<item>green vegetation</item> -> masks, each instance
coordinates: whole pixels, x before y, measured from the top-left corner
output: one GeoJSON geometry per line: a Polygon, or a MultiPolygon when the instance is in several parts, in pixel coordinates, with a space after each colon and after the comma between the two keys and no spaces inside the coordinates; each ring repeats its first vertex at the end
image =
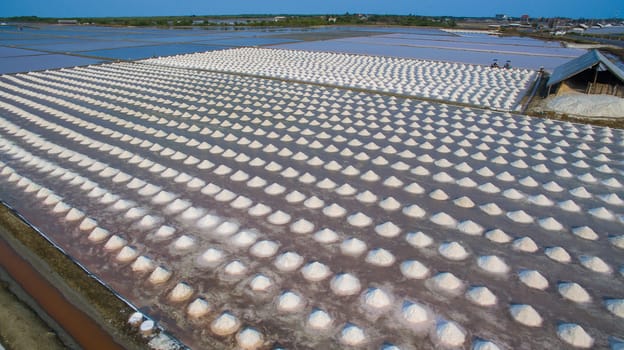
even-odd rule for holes
{"type": "Polygon", "coordinates": [[[0,18],[3,21],[15,23],[39,23],[54,24],[61,20],[75,20],[77,24],[87,24],[117,26],[135,26],[139,27],[152,26],[180,27],[197,26],[231,26],[296,27],[331,25],[373,25],[451,27],[456,27],[455,19],[447,17],[427,17],[411,15],[404,16],[396,15],[374,15],[352,14],[347,13],[342,15],[257,15],[235,16],[170,16],[148,17],[97,17],[63,18],[43,18],[35,16],[28,16],[0,18]]]}

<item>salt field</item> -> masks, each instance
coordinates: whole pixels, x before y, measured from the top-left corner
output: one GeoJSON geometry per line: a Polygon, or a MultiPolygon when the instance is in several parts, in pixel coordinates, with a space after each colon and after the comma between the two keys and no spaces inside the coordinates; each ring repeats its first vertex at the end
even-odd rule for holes
{"type": "Polygon", "coordinates": [[[535,71],[524,69],[500,69],[477,65],[385,57],[381,56],[370,56],[278,49],[241,48],[220,51],[161,57],[145,60],[144,63],[184,68],[251,74],[259,76],[354,88],[409,95],[424,98],[477,105],[496,109],[509,110],[514,108],[534,81],[537,75],[535,71]]]}
{"type": "Polygon", "coordinates": [[[530,38],[510,37],[498,37],[482,32],[468,32],[456,31],[448,32],[440,30],[427,32],[415,31],[399,32],[367,36],[331,39],[331,40],[286,43],[275,46],[286,49],[311,50],[386,56],[390,54],[395,57],[410,58],[456,62],[481,65],[485,65],[496,59],[500,62],[510,61],[514,67],[536,70],[542,67],[548,71],[552,71],[556,67],[584,53],[585,49],[563,48],[560,42],[547,42],[530,38]]]}
{"type": "Polygon", "coordinates": [[[534,118],[510,112],[534,80],[535,71],[522,69],[496,70],[467,64],[278,49],[246,48],[0,76],[0,188],[2,198],[81,263],[149,317],[129,320],[146,334],[159,324],[192,348],[538,349],[583,348],[619,348],[624,332],[624,280],[623,191],[624,131],[534,118]]]}
{"type": "Polygon", "coordinates": [[[0,73],[13,73],[85,65],[116,60],[133,60],[172,55],[219,50],[246,46],[361,54],[405,58],[413,58],[489,66],[495,58],[502,63],[510,59],[512,66],[524,69],[537,70],[541,67],[548,71],[582,54],[584,50],[563,47],[561,43],[556,41],[551,42],[519,37],[497,37],[483,32],[453,31],[431,28],[363,26],[336,26],[297,28],[219,27],[176,29],[119,27],[41,25],[34,27],[0,26],[0,73]]]}

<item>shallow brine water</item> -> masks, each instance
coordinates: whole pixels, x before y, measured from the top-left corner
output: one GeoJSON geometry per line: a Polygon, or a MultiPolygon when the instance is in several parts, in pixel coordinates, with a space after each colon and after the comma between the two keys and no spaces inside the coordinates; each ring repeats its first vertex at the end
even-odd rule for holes
{"type": "Polygon", "coordinates": [[[622,333],[623,249],[622,131],[532,118],[519,115],[322,86],[137,63],[120,63],[0,77],[0,189],[4,198],[89,269],[192,347],[378,348],[392,344],[402,349],[465,348],[490,340],[502,349],[564,348],[570,344],[603,347],[622,333]]]}

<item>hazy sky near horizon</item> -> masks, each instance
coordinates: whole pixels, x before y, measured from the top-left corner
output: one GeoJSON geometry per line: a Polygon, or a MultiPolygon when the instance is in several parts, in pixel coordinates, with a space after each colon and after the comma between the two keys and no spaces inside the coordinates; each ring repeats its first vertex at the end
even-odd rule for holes
{"type": "Polygon", "coordinates": [[[268,14],[326,14],[361,13],[445,16],[479,16],[490,17],[499,13],[517,16],[524,14],[534,17],[607,18],[624,17],[624,0],[445,0],[263,0],[228,0],[224,1],[204,0],[0,0],[0,17],[35,15],[42,17],[85,17],[130,16],[187,15],[268,14]]]}

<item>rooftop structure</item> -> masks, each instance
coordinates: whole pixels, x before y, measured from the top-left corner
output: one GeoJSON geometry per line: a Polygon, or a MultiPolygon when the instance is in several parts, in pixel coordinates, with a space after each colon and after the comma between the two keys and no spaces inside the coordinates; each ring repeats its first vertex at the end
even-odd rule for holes
{"type": "Polygon", "coordinates": [[[603,93],[624,96],[624,71],[597,50],[593,49],[585,54],[574,59],[556,68],[547,83],[550,92],[553,86],[558,86],[565,83],[576,89],[580,89],[587,93],[603,93]]]}

